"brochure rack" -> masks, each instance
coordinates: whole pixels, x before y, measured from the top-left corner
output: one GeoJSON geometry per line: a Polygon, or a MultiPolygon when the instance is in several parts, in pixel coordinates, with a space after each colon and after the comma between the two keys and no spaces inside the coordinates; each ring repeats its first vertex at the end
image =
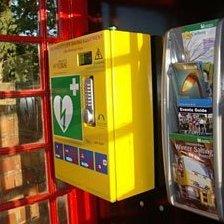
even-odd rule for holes
{"type": "Polygon", "coordinates": [[[162,99],[161,103],[162,111],[162,133],[164,162],[167,192],[170,203],[174,206],[206,216],[215,219],[223,219],[222,185],[223,181],[222,164],[222,125],[222,115],[224,110],[222,101],[224,94],[222,86],[222,82],[223,66],[221,66],[221,57],[224,45],[222,39],[223,25],[223,21],[214,20],[206,22],[200,23],[172,29],[165,35],[162,81],[162,99]]]}

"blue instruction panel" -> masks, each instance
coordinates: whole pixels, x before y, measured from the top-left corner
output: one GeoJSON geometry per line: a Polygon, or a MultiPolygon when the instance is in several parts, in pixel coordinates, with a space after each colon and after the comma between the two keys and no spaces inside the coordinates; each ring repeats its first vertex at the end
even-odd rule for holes
{"type": "Polygon", "coordinates": [[[76,164],[78,164],[78,149],[79,148],[68,145],[64,145],[64,157],[66,161],[76,164]]]}
{"type": "Polygon", "coordinates": [[[85,149],[81,149],[80,147],[79,152],[79,154],[80,166],[91,169],[94,169],[94,165],[93,152],[85,149]]]}
{"type": "Polygon", "coordinates": [[[107,155],[99,153],[95,153],[95,170],[101,173],[107,174],[108,172],[108,166],[107,155]]]}
{"type": "Polygon", "coordinates": [[[63,146],[63,144],[56,142],[54,143],[55,157],[60,159],[64,159],[63,146]]]}

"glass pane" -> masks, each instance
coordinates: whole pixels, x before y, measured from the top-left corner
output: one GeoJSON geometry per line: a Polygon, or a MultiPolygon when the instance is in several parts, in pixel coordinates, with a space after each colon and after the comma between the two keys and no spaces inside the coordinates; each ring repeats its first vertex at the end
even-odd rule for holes
{"type": "Polygon", "coordinates": [[[38,25],[38,7],[37,0],[1,0],[0,3],[0,34],[15,34],[22,35],[37,36],[39,32],[38,25]]]}
{"type": "Polygon", "coordinates": [[[19,44],[4,42],[0,42],[0,91],[9,90],[35,89],[40,87],[39,61],[38,54],[38,45],[28,44],[19,44]]]}
{"type": "Polygon", "coordinates": [[[0,213],[0,223],[3,224],[32,224],[50,224],[49,210],[49,206],[47,201],[43,201],[45,202],[35,203],[36,204],[20,207],[3,212],[0,213]]]}
{"type": "Polygon", "coordinates": [[[59,224],[66,224],[70,223],[68,221],[68,212],[67,199],[67,195],[57,198],[57,207],[59,220],[59,224]]]}
{"type": "Polygon", "coordinates": [[[26,97],[28,98],[8,99],[0,99],[0,147],[5,147],[14,146],[26,143],[43,142],[42,118],[41,113],[41,98],[37,97],[26,97]]]}
{"type": "Polygon", "coordinates": [[[41,98],[37,97],[29,97],[25,98],[18,98],[17,101],[18,120],[19,122],[19,143],[21,144],[35,142],[42,142],[43,140],[42,118],[41,107],[41,98]]]}
{"type": "Polygon", "coordinates": [[[14,155],[10,156],[8,155],[4,156],[0,156],[0,203],[8,202],[9,201],[23,198],[27,196],[36,195],[36,194],[46,192],[47,188],[45,168],[45,150],[40,150],[40,151],[24,153],[14,155]]]}
{"type": "Polygon", "coordinates": [[[47,11],[48,15],[47,13],[48,18],[47,21],[47,25],[48,35],[54,37],[58,35],[58,26],[56,18],[57,18],[57,5],[56,0],[47,0],[47,11]]]}

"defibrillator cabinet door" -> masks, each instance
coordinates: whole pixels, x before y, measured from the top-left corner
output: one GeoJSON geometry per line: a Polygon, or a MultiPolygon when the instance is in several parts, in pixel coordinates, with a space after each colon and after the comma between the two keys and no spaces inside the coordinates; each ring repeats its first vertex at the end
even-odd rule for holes
{"type": "Polygon", "coordinates": [[[51,46],[49,52],[51,84],[53,137],[55,156],[55,169],[57,178],[109,201],[114,202],[154,188],[153,123],[151,62],[150,53],[150,36],[145,34],[125,32],[112,30],[105,30],[60,43],[51,46]]]}

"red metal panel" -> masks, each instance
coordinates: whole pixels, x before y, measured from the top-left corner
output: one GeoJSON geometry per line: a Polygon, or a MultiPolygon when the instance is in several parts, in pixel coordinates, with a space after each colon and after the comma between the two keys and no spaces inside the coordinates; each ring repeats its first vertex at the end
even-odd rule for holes
{"type": "MultiPolygon", "coordinates": [[[[78,214],[78,202],[77,198],[76,189],[73,189],[68,195],[68,207],[69,223],[72,224],[77,224],[79,223],[78,219],[79,221],[78,214]]],[[[81,201],[80,203],[82,203],[81,201]]]]}
{"type": "Polygon", "coordinates": [[[72,30],[71,29],[70,12],[71,3],[70,0],[58,0],[58,22],[59,38],[66,40],[66,39],[70,39],[71,37],[72,30]]]}
{"type": "Polygon", "coordinates": [[[71,23],[73,34],[72,32],[72,37],[78,37],[87,33],[88,31],[88,17],[87,4],[87,0],[71,0],[71,21],[72,25],[71,23]]]}
{"type": "Polygon", "coordinates": [[[87,0],[58,0],[58,11],[59,25],[58,23],[59,29],[59,38],[63,39],[64,40],[69,39],[83,35],[87,33],[88,31],[88,19],[87,4],[87,0]]]}
{"type": "Polygon", "coordinates": [[[69,216],[70,224],[93,224],[97,223],[98,213],[97,198],[94,196],[90,194],[79,189],[74,189],[68,194],[69,212],[69,216]]]}

